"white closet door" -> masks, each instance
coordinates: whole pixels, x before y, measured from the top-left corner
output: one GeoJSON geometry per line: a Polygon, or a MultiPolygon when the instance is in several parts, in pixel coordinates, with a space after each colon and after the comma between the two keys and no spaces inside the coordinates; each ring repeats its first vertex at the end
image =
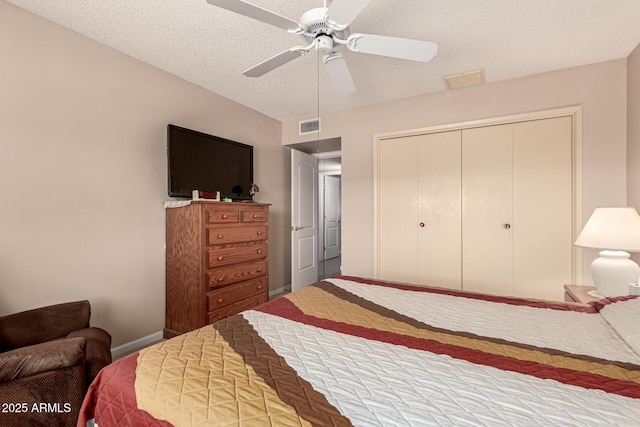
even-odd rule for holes
{"type": "Polygon", "coordinates": [[[573,252],[572,225],[573,221],[572,200],[572,117],[561,117],[514,124],[514,228],[514,273],[515,295],[542,299],[563,300],[563,285],[572,283],[572,256],[573,252]]]}
{"type": "Polygon", "coordinates": [[[421,284],[462,290],[461,256],[461,131],[448,132],[420,135],[418,143],[418,283],[421,284]]]}
{"type": "Polygon", "coordinates": [[[378,163],[378,277],[385,280],[399,281],[417,284],[417,172],[418,162],[416,157],[418,136],[381,140],[379,146],[378,163]]]}
{"type": "Polygon", "coordinates": [[[512,124],[462,130],[462,184],[463,192],[462,215],[463,252],[462,259],[463,289],[473,291],[501,295],[513,295],[513,229],[518,224],[513,224],[512,155],[512,124]]]}

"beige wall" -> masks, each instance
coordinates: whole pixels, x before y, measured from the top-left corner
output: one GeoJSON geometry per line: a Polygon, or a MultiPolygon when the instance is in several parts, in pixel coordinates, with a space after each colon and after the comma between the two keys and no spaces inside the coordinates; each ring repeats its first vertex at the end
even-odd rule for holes
{"type": "Polygon", "coordinates": [[[640,44],[630,55],[627,60],[627,136],[628,140],[627,153],[627,169],[628,173],[627,192],[628,204],[640,210],[640,44]]]}
{"type": "Polygon", "coordinates": [[[167,198],[165,125],[172,123],[255,145],[255,179],[259,186],[258,201],[272,203],[270,283],[273,289],[289,282],[288,260],[278,255],[288,246],[288,201],[289,183],[286,150],[281,145],[281,123],[10,5],[0,0],[0,177],[2,200],[0,204],[0,315],[43,305],[88,298],[93,306],[93,324],[109,330],[116,346],[161,330],[164,325],[164,202],[167,198]]]}
{"type": "MultiPolygon", "coordinates": [[[[575,105],[583,105],[583,214],[585,220],[597,205],[624,205],[626,201],[626,62],[625,59],[452,91],[446,91],[385,104],[336,113],[323,114],[321,108],[322,128],[321,138],[342,137],[342,231],[342,266],[345,274],[368,276],[373,275],[373,140],[374,134],[490,118],[575,105]]],[[[283,144],[301,142],[297,132],[298,121],[283,122],[283,144]]],[[[590,280],[588,265],[597,254],[593,251],[585,251],[584,264],[585,279],[590,280]]]]}
{"type": "MultiPolygon", "coordinates": [[[[627,204],[640,210],[640,45],[627,57],[627,204]]],[[[640,254],[636,253],[631,256],[636,262],[640,262],[640,254]]]]}

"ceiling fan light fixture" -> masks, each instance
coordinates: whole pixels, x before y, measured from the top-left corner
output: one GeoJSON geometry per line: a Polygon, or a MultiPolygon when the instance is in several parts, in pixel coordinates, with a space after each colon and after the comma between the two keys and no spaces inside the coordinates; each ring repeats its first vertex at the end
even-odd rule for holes
{"type": "Polygon", "coordinates": [[[318,50],[321,54],[328,54],[332,51],[333,47],[333,40],[331,37],[324,35],[317,37],[316,40],[317,45],[316,46],[318,50]]]}
{"type": "Polygon", "coordinates": [[[443,80],[447,89],[457,89],[476,85],[485,84],[485,70],[482,68],[462,73],[445,76],[444,75],[443,80]]]}

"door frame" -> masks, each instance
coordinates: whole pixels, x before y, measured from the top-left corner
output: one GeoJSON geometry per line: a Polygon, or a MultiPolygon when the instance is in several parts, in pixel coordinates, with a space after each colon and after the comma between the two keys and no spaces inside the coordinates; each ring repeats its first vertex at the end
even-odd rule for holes
{"type": "MultiPolygon", "coordinates": [[[[374,228],[373,233],[373,246],[374,278],[379,278],[379,227],[378,208],[379,198],[378,194],[379,186],[379,156],[380,142],[389,139],[450,131],[537,120],[568,116],[572,118],[572,167],[573,173],[572,182],[573,238],[574,242],[582,227],[582,110],[582,106],[577,105],[563,108],[539,111],[449,124],[377,134],[373,135],[373,156],[374,160],[373,175],[374,228]]],[[[583,256],[582,249],[574,245],[572,259],[573,284],[583,283],[583,256]]]]}

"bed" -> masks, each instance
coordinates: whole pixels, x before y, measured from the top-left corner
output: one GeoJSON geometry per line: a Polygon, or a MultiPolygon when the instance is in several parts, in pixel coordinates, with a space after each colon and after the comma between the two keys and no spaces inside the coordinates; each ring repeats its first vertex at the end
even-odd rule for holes
{"type": "Polygon", "coordinates": [[[640,425],[640,331],[640,298],[630,297],[608,299],[589,305],[509,298],[340,276],[320,282],[224,320],[158,344],[124,358],[103,369],[89,389],[82,407],[77,427],[100,426],[399,426],[450,425],[461,426],[640,425]]]}

